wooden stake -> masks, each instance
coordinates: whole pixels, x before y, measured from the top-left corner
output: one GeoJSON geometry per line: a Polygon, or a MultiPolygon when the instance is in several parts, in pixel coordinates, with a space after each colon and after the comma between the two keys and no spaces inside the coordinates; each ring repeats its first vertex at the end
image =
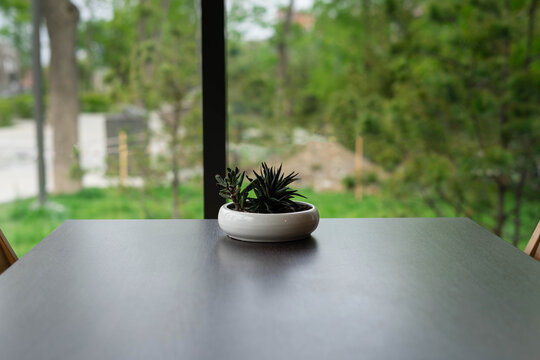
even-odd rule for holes
{"type": "Polygon", "coordinates": [[[361,181],[363,161],[363,140],[361,136],[357,136],[356,140],[355,151],[355,196],[356,200],[362,200],[363,194],[362,182],[361,181]]]}
{"type": "Polygon", "coordinates": [[[127,135],[125,131],[120,131],[118,136],[119,140],[119,149],[118,147],[119,155],[119,172],[120,182],[121,186],[125,186],[126,180],[128,176],[128,152],[127,135]]]}

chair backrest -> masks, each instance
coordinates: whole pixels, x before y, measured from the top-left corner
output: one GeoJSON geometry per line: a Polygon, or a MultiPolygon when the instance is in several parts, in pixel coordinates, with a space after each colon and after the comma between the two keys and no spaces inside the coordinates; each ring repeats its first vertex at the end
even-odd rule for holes
{"type": "Polygon", "coordinates": [[[18,259],[2,231],[0,230],[0,274],[6,270],[10,266],[18,259]]]}
{"type": "Polygon", "coordinates": [[[525,253],[534,258],[538,260],[540,260],[540,221],[539,221],[536,227],[530,240],[525,249],[525,253]]]}

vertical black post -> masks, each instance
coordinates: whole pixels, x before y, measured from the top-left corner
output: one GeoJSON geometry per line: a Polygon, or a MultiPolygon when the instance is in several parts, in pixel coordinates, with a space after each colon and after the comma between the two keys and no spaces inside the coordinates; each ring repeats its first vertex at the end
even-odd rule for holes
{"type": "Polygon", "coordinates": [[[42,69],[40,47],[40,35],[41,13],[40,0],[32,0],[32,81],[34,104],[34,117],[36,124],[37,155],[39,192],[38,199],[39,205],[42,206],[46,203],[46,182],[45,173],[44,150],[44,133],[43,98],[42,69]]]}
{"type": "Polygon", "coordinates": [[[226,121],[227,111],[226,88],[226,50],[225,39],[226,35],[225,26],[225,0],[201,0],[202,46],[202,82],[203,104],[203,155],[204,187],[204,219],[213,219],[217,218],[219,207],[225,202],[218,194],[215,182],[215,175],[224,173],[226,166],[226,121]]]}

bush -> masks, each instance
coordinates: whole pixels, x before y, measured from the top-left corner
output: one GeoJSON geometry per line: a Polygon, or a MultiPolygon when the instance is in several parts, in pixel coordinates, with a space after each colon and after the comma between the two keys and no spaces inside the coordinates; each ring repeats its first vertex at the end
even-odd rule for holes
{"type": "MultiPolygon", "coordinates": [[[[32,119],[34,115],[34,102],[31,94],[22,94],[0,99],[0,126],[7,126],[11,125],[14,118],[32,119]]],[[[109,97],[105,94],[97,93],[83,93],[80,99],[82,112],[105,112],[109,111],[111,104],[109,97]]]]}
{"type": "Polygon", "coordinates": [[[4,98],[0,99],[0,126],[7,126],[11,125],[14,118],[20,118],[29,119],[33,118],[34,104],[33,98],[31,94],[20,94],[8,98],[4,98]]]}
{"type": "Polygon", "coordinates": [[[363,172],[362,176],[358,178],[358,175],[353,174],[345,176],[342,180],[343,185],[347,191],[353,191],[356,185],[363,184],[364,186],[375,185],[379,184],[380,180],[378,174],[372,171],[366,171],[368,172],[363,172]]]}
{"type": "Polygon", "coordinates": [[[11,99],[0,99],[0,126],[8,126],[12,124],[12,122],[14,115],[13,103],[12,103],[11,99]]]}
{"type": "Polygon", "coordinates": [[[20,118],[29,119],[33,118],[34,114],[34,100],[32,94],[22,94],[12,97],[11,99],[13,103],[14,112],[16,116],[20,118]]]}
{"type": "Polygon", "coordinates": [[[82,112],[97,113],[104,112],[108,112],[111,106],[111,102],[109,96],[105,94],[99,93],[94,93],[90,92],[88,93],[84,93],[80,95],[81,110],[82,112]]]}
{"type": "Polygon", "coordinates": [[[365,172],[362,178],[362,181],[364,185],[376,185],[380,183],[379,175],[375,172],[371,171],[365,172]]]}
{"type": "Polygon", "coordinates": [[[355,187],[356,183],[356,177],[353,175],[347,175],[342,179],[342,183],[346,190],[349,191],[353,191],[355,187]]]}

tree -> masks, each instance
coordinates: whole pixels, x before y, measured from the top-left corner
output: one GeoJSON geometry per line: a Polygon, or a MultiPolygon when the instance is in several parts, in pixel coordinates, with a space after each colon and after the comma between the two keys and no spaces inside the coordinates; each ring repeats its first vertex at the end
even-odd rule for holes
{"type": "Polygon", "coordinates": [[[536,167],[540,152],[538,146],[540,132],[537,125],[540,112],[537,105],[540,99],[540,44],[538,38],[536,0],[522,1],[387,1],[378,3],[362,1],[317,2],[317,36],[321,38],[320,49],[321,58],[312,78],[320,101],[327,104],[323,113],[342,142],[352,147],[354,136],[359,133],[364,135],[368,156],[392,174],[386,188],[405,199],[413,194],[421,198],[440,216],[470,216],[493,229],[496,234],[505,235],[509,219],[514,219],[514,245],[522,235],[520,231],[520,211],[525,192],[538,199],[538,189],[530,179],[538,179],[536,167]],[[335,36],[342,40],[336,45],[335,36]]]}
{"type": "Polygon", "coordinates": [[[411,63],[429,67],[430,71],[419,81],[403,89],[412,96],[399,95],[408,100],[406,106],[401,106],[402,111],[417,115],[422,119],[421,124],[424,166],[438,167],[438,176],[443,177],[437,186],[431,186],[428,196],[441,200],[452,208],[455,215],[467,215],[493,212],[491,227],[496,234],[502,236],[509,219],[514,219],[513,243],[517,244],[520,238],[522,196],[531,175],[534,174],[539,155],[537,144],[540,134],[534,124],[540,113],[536,105],[540,99],[540,74],[536,68],[540,62],[532,56],[540,50],[539,44],[532,45],[535,37],[536,0],[512,3],[508,1],[490,2],[479,1],[436,3],[428,3],[424,15],[415,20],[416,24],[435,30],[428,36],[418,31],[412,34],[416,54],[408,54],[411,63]]]}
{"type": "Polygon", "coordinates": [[[278,57],[276,96],[277,102],[277,116],[288,118],[292,116],[292,105],[288,90],[290,88],[288,59],[289,55],[288,50],[288,39],[292,24],[293,24],[294,8],[294,0],[289,0],[288,6],[280,13],[282,18],[283,18],[276,31],[276,46],[278,57]]]}
{"type": "Polygon", "coordinates": [[[303,19],[311,19],[311,13],[294,11],[294,2],[289,2],[275,14],[278,18],[276,22],[271,21],[267,15],[268,9],[251,1],[237,0],[231,2],[227,15],[227,32],[228,58],[227,65],[228,79],[229,129],[229,152],[233,163],[248,167],[255,164],[253,159],[241,158],[240,153],[244,147],[238,145],[247,141],[260,148],[266,147],[268,152],[274,152],[290,148],[292,131],[297,126],[316,128],[319,124],[315,121],[311,121],[318,109],[310,89],[306,86],[315,56],[310,24],[301,23],[303,19]],[[268,39],[256,40],[249,37],[247,24],[274,31],[268,39]],[[245,130],[250,128],[260,130],[251,134],[249,140],[244,136],[245,130]]]}
{"type": "Polygon", "coordinates": [[[31,58],[31,34],[30,9],[31,1],[23,0],[3,0],[0,4],[0,11],[2,14],[5,25],[0,28],[0,36],[3,36],[9,39],[12,44],[17,50],[21,66],[23,72],[30,68],[31,58]]]}
{"type": "Polygon", "coordinates": [[[54,135],[54,188],[56,192],[73,192],[79,190],[81,186],[81,180],[72,178],[71,174],[73,167],[78,165],[77,160],[73,156],[78,137],[78,116],[79,112],[78,89],[78,77],[76,57],[76,35],[79,12],[76,6],[68,0],[44,0],[43,5],[43,11],[49,36],[51,56],[49,70],[49,97],[48,120],[52,125],[54,135]]]}
{"type": "MultiPolygon", "coordinates": [[[[80,181],[72,179],[70,175],[72,168],[77,165],[76,160],[72,158],[73,148],[77,142],[78,95],[77,88],[78,77],[77,73],[75,36],[79,14],[77,9],[69,0],[47,0],[42,2],[42,9],[45,18],[50,39],[51,55],[49,78],[49,100],[48,118],[53,127],[54,135],[54,149],[55,153],[54,166],[55,192],[71,192],[80,189],[80,181]]],[[[2,33],[9,38],[18,50],[21,61],[23,71],[29,67],[30,61],[30,2],[18,0],[3,1],[0,8],[10,25],[2,29],[2,33]]]]}
{"type": "MultiPolygon", "coordinates": [[[[169,152],[165,154],[166,168],[171,174],[172,218],[180,218],[180,170],[182,165],[188,165],[195,154],[199,154],[200,148],[193,144],[195,139],[200,140],[200,78],[197,42],[197,14],[194,2],[186,0],[167,1],[157,0],[142,0],[134,2],[126,2],[120,7],[115,8],[115,14],[110,25],[112,29],[118,29],[112,35],[111,42],[105,51],[105,61],[113,59],[109,64],[114,82],[120,92],[128,95],[128,99],[142,105],[147,109],[155,111],[160,117],[164,127],[162,135],[166,137],[169,152]]],[[[156,161],[155,165],[159,166],[160,161],[156,161]]]]}

